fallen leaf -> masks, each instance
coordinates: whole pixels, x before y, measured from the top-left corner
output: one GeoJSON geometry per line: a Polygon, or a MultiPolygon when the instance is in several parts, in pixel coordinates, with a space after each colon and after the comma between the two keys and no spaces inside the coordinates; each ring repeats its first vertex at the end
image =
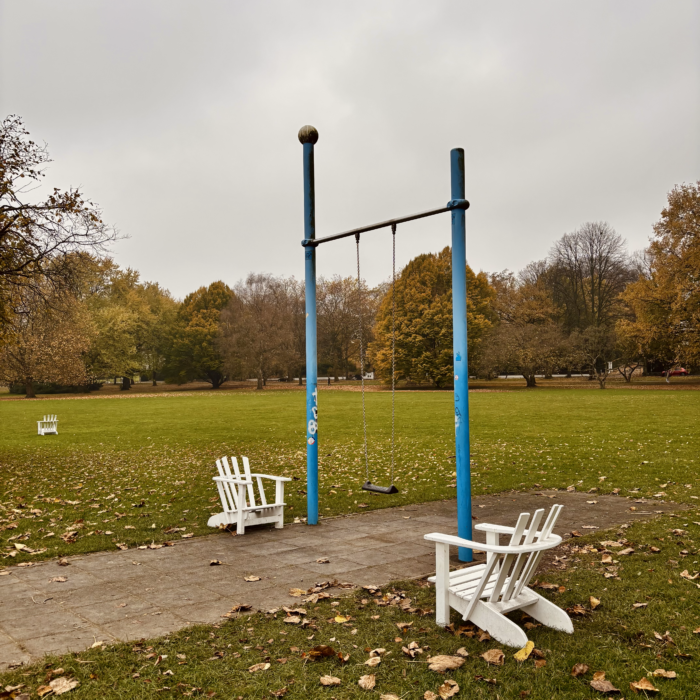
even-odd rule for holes
{"type": "Polygon", "coordinates": [[[673,671],[667,671],[663,669],[657,669],[653,672],[653,676],[658,677],[669,679],[677,679],[677,674],[673,671]]]}
{"type": "Polygon", "coordinates": [[[387,693],[389,694],[381,694],[379,700],[401,700],[401,698],[395,694],[391,693],[387,693]]]}
{"type": "Polygon", "coordinates": [[[632,609],[638,609],[647,607],[648,603],[633,603],[632,607],[634,608],[632,609]]]}
{"type": "Polygon", "coordinates": [[[413,625],[413,622],[399,622],[401,623],[396,623],[397,628],[402,631],[404,631],[409,628],[413,625]]]}
{"type": "Polygon", "coordinates": [[[435,700],[439,699],[437,694],[433,692],[428,690],[429,691],[425,691],[424,696],[423,695],[424,700],[435,700]]]}
{"type": "Polygon", "coordinates": [[[352,618],[341,615],[337,615],[333,620],[337,623],[343,623],[347,622],[352,618]]]}
{"type": "Polygon", "coordinates": [[[681,577],[691,581],[697,579],[700,575],[700,573],[696,573],[696,574],[692,576],[690,575],[688,570],[687,569],[680,573],[681,577]]]}
{"type": "Polygon", "coordinates": [[[285,686],[276,691],[271,691],[271,694],[276,697],[282,697],[287,694],[289,688],[285,686]]]}
{"type": "Polygon", "coordinates": [[[446,700],[452,697],[458,693],[460,689],[458,684],[454,680],[448,679],[438,688],[438,693],[442,700],[446,700]]]}
{"type": "Polygon", "coordinates": [[[62,676],[51,681],[49,684],[55,695],[60,695],[70,691],[77,687],[80,684],[79,681],[62,676]]]}
{"type": "Polygon", "coordinates": [[[582,606],[577,604],[570,608],[567,608],[566,611],[570,616],[586,616],[586,609],[582,606]]]}
{"type": "Polygon", "coordinates": [[[571,677],[577,677],[586,674],[589,670],[589,666],[581,663],[577,663],[572,667],[571,672],[571,677]]]}
{"type": "Polygon", "coordinates": [[[300,624],[301,622],[301,617],[297,616],[288,616],[284,618],[283,622],[289,624],[300,624]]]}
{"type": "Polygon", "coordinates": [[[67,577],[63,576],[59,576],[49,579],[50,584],[51,583],[58,582],[65,582],[68,580],[67,577]]]}
{"type": "Polygon", "coordinates": [[[332,647],[325,645],[318,645],[307,652],[306,652],[305,656],[313,660],[317,660],[324,657],[331,657],[336,655],[335,651],[332,647]]]}
{"type": "Polygon", "coordinates": [[[53,692],[53,689],[48,685],[43,685],[38,687],[36,691],[37,695],[41,698],[53,692]]]}
{"type": "Polygon", "coordinates": [[[58,561],[58,565],[61,566],[69,566],[70,564],[70,563],[67,559],[63,558],[58,561]]]}
{"type": "Polygon", "coordinates": [[[636,692],[643,691],[647,693],[655,693],[659,692],[657,688],[645,677],[642,677],[639,681],[630,683],[630,688],[636,692]]]}
{"type": "Polygon", "coordinates": [[[270,663],[260,663],[252,665],[248,669],[249,673],[253,673],[266,670],[270,668],[270,663]]]}
{"type": "Polygon", "coordinates": [[[545,659],[536,659],[534,663],[536,669],[537,668],[538,669],[543,667],[546,666],[547,662],[545,659]]]}
{"type": "Polygon", "coordinates": [[[601,603],[601,601],[593,596],[590,596],[589,601],[590,606],[592,610],[595,610],[601,603]]]}
{"type": "Polygon", "coordinates": [[[367,666],[373,667],[377,666],[381,663],[381,659],[379,656],[375,656],[370,658],[364,662],[364,665],[369,665],[367,666]]]}
{"type": "Polygon", "coordinates": [[[525,647],[521,649],[513,655],[515,660],[521,662],[525,661],[529,657],[531,653],[534,648],[534,642],[528,641],[525,647]]]}
{"type": "Polygon", "coordinates": [[[606,675],[606,671],[596,671],[598,672],[594,672],[593,679],[594,680],[598,681],[599,680],[605,680],[606,675]]]}
{"type": "Polygon", "coordinates": [[[618,552],[618,556],[622,556],[629,555],[633,554],[635,550],[631,548],[626,548],[618,552]]]}
{"type": "Polygon", "coordinates": [[[336,677],[328,675],[320,676],[320,684],[326,686],[332,686],[341,684],[341,680],[336,677]]]}
{"type": "Polygon", "coordinates": [[[505,657],[504,653],[499,649],[492,649],[480,655],[488,664],[495,665],[503,665],[505,657]]]}
{"type": "Polygon", "coordinates": [[[464,658],[459,656],[441,655],[428,658],[429,669],[438,672],[443,672],[460,668],[465,662],[464,658]]]}
{"type": "Polygon", "coordinates": [[[251,575],[249,576],[244,577],[244,581],[249,582],[254,582],[262,580],[260,576],[251,575]]]}
{"type": "Polygon", "coordinates": [[[358,684],[363,690],[371,690],[375,688],[376,682],[376,676],[371,674],[360,676],[358,684]]]}
{"type": "Polygon", "coordinates": [[[603,679],[599,680],[594,679],[590,682],[590,686],[595,690],[603,694],[620,693],[620,691],[609,681],[603,679]]]}
{"type": "Polygon", "coordinates": [[[461,647],[454,653],[458,656],[465,658],[469,656],[468,652],[467,651],[464,647],[461,647]]]}
{"type": "Polygon", "coordinates": [[[211,560],[209,565],[211,566],[215,566],[222,565],[222,563],[220,560],[216,559],[212,560],[211,560]]]}
{"type": "Polygon", "coordinates": [[[604,554],[601,559],[600,563],[607,564],[611,564],[613,561],[612,556],[608,554],[604,554]]]}
{"type": "Polygon", "coordinates": [[[479,675],[477,675],[473,678],[477,681],[482,681],[490,684],[495,685],[497,684],[497,680],[494,678],[487,678],[483,676],[479,675]]]}
{"type": "Polygon", "coordinates": [[[298,588],[291,588],[289,591],[289,595],[290,595],[294,597],[300,597],[306,595],[306,591],[298,588]]]}
{"type": "Polygon", "coordinates": [[[483,642],[490,641],[492,637],[487,633],[489,632],[482,631],[479,633],[478,640],[479,642],[483,642]]]}
{"type": "Polygon", "coordinates": [[[325,557],[323,557],[316,560],[316,563],[321,564],[326,564],[330,563],[330,562],[329,558],[325,557]]]}

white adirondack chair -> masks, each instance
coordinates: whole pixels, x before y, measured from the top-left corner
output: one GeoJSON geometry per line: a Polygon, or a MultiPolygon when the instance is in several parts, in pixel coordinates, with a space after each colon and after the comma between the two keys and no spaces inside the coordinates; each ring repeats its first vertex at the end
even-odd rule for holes
{"type": "Polygon", "coordinates": [[[233,474],[226,456],[216,461],[219,476],[213,478],[217,485],[222,506],[224,511],[208,519],[208,526],[213,527],[236,524],[238,536],[244,534],[246,526],[273,523],[277,529],[282,529],[284,522],[284,482],[292,480],[287,477],[251,473],[248,457],[242,456],[244,474],[241,475],[236,457],[232,457],[233,474]],[[275,484],[275,503],[268,503],[263,486],[263,479],[273,480],[275,484]],[[257,481],[259,496],[259,504],[256,500],[253,479],[257,481]]]}
{"type": "Polygon", "coordinates": [[[448,535],[433,533],[425,535],[425,539],[436,543],[436,576],[427,579],[436,585],[436,623],[441,626],[449,625],[451,607],[503,644],[520,648],[524,647],[528,640],[524,631],[504,615],[519,608],[546,626],[573,634],[573,625],[567,613],[534,591],[527,587],[545,550],[557,546],[561,541],[561,537],[551,532],[563,506],[554,504],[541,530],[537,530],[544,513],[544,509],[536,510],[528,526],[529,513],[521,513],[514,528],[488,524],[477,524],[475,529],[486,532],[487,543],[483,544],[448,535]],[[449,559],[449,545],[477,549],[487,552],[486,563],[450,572],[449,559]],[[510,535],[510,543],[504,546],[499,545],[500,535],[510,535]]]}
{"type": "Polygon", "coordinates": [[[56,415],[45,415],[43,420],[37,421],[38,425],[38,435],[58,434],[57,427],[58,419],[56,415]]]}

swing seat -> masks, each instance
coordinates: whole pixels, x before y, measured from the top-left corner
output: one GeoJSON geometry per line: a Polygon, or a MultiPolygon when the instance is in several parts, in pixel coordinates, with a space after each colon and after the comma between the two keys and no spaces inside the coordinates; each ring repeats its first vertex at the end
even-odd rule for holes
{"type": "Polygon", "coordinates": [[[399,491],[394,484],[387,487],[378,486],[369,481],[366,481],[361,488],[362,490],[379,493],[387,495],[399,493],[399,491]]]}

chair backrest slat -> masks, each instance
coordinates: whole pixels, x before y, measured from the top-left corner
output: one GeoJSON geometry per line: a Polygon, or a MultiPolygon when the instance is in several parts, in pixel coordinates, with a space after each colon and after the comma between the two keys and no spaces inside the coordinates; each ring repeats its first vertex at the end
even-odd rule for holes
{"type": "MultiPolygon", "coordinates": [[[[519,554],[513,566],[510,577],[505,589],[502,594],[502,602],[508,602],[512,597],[521,573],[523,569],[529,562],[536,553],[530,552],[529,553],[519,554]]],[[[522,543],[524,545],[531,545],[536,536],[538,526],[544,513],[544,509],[538,509],[533,515],[528,527],[528,530],[522,543]]]]}
{"type": "MultiPolygon", "coordinates": [[[[531,557],[518,582],[514,595],[515,598],[521,593],[523,588],[527,586],[535,571],[543,555],[542,551],[531,557]]],[[[554,526],[563,507],[562,505],[556,504],[551,508],[545,523],[541,530],[538,541],[545,540],[550,536],[553,530],[554,526]]]]}
{"type": "MultiPolygon", "coordinates": [[[[220,487],[220,494],[222,491],[225,495],[225,509],[231,511],[237,510],[237,494],[235,489],[231,489],[231,485],[226,482],[216,482],[220,487]]],[[[216,462],[217,469],[220,477],[230,477],[230,470],[225,456],[221,459],[217,459],[216,462]]]]}
{"type": "MultiPolygon", "coordinates": [[[[497,602],[504,585],[510,569],[516,558],[515,554],[507,554],[505,555],[498,555],[493,559],[500,560],[500,566],[499,575],[489,598],[489,602],[497,602]]],[[[510,547],[519,545],[529,517],[529,513],[521,513],[519,517],[509,543],[510,547]]]]}
{"type": "Polygon", "coordinates": [[[252,481],[251,472],[248,458],[244,455],[242,459],[245,472],[245,479],[250,482],[247,487],[249,503],[249,507],[254,507],[258,504],[256,504],[254,489],[252,481]]]}

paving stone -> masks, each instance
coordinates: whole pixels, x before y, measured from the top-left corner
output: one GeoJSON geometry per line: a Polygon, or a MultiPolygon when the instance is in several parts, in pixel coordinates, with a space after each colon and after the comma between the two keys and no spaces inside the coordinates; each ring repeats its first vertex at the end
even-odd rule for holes
{"type": "Polygon", "coordinates": [[[35,615],[31,617],[25,616],[2,621],[2,630],[17,642],[23,643],[28,640],[53,634],[69,633],[73,631],[77,634],[88,624],[77,615],[67,610],[59,609],[48,613],[35,615]]]}
{"type": "MultiPolygon", "coordinates": [[[[11,641],[7,643],[0,642],[0,671],[8,670],[12,666],[29,664],[33,659],[29,653],[23,650],[15,643],[11,641]]],[[[42,655],[43,652],[37,655],[38,656],[42,655]]]]}
{"type": "Polygon", "coordinates": [[[171,633],[187,625],[187,621],[170,611],[165,610],[141,615],[136,617],[108,623],[101,625],[101,629],[115,638],[122,641],[153,637],[171,633]]]}
{"type": "Polygon", "coordinates": [[[48,654],[61,654],[73,651],[81,651],[89,647],[96,641],[100,640],[114,643],[114,638],[99,627],[90,625],[86,625],[71,632],[64,630],[39,637],[23,640],[22,645],[32,657],[38,657],[48,654]]]}
{"type": "Polygon", "coordinates": [[[361,550],[355,553],[347,553],[344,558],[359,564],[367,566],[376,566],[383,565],[404,558],[406,556],[395,552],[393,547],[387,547],[386,543],[383,548],[376,548],[361,550]]]}
{"type": "Polygon", "coordinates": [[[70,605],[65,605],[64,608],[96,625],[101,625],[130,618],[134,619],[143,614],[154,612],[162,608],[150,601],[135,597],[130,597],[122,595],[112,600],[78,606],[70,605]]]}

